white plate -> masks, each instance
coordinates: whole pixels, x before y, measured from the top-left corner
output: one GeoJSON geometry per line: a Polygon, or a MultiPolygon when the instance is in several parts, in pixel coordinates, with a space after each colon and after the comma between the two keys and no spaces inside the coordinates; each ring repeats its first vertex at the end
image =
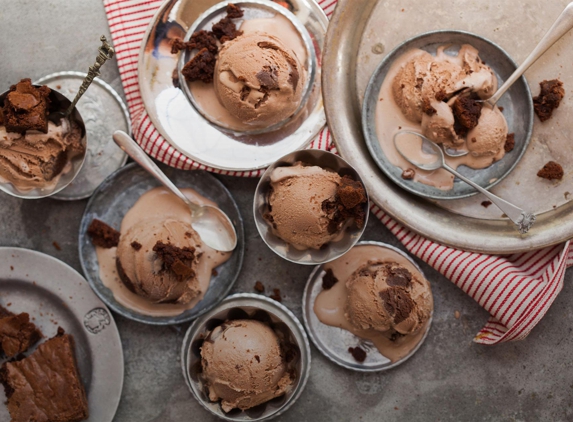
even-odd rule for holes
{"type": "MultiPolygon", "coordinates": [[[[77,272],[66,264],[50,256],[32,250],[9,247],[0,247],[0,304],[15,313],[28,312],[32,320],[42,331],[45,337],[41,342],[55,335],[59,326],[74,337],[76,345],[76,355],[80,377],[86,389],[90,418],[86,421],[97,422],[112,422],[119,403],[123,385],[124,364],[122,348],[118,330],[112,316],[103,302],[93,293],[85,279],[77,272]]],[[[0,405],[0,421],[7,421],[11,418],[5,405],[0,405]]],[[[3,389],[0,393],[0,402],[5,403],[5,399],[3,389]]]]}

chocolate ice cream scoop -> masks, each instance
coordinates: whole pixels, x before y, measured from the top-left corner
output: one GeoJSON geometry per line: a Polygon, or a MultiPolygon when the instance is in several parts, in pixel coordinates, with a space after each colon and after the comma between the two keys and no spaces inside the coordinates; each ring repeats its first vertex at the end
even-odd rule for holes
{"type": "Polygon", "coordinates": [[[225,43],[219,53],[214,76],[214,86],[218,99],[231,114],[254,128],[266,128],[283,121],[293,115],[300,105],[306,80],[306,71],[293,51],[288,49],[277,37],[260,32],[243,35],[225,43]]]}
{"type": "Polygon", "coordinates": [[[359,330],[373,330],[383,332],[391,330],[405,335],[417,332],[430,317],[432,310],[431,293],[427,281],[418,279],[407,269],[397,263],[369,263],[357,269],[346,282],[348,297],[345,310],[345,314],[350,323],[359,330]]]}
{"type": "Polygon", "coordinates": [[[287,392],[291,389],[294,382],[293,375],[288,370],[285,353],[278,336],[268,325],[256,320],[234,320],[228,321],[217,327],[208,335],[201,348],[201,362],[203,370],[202,375],[206,383],[211,401],[221,401],[221,407],[226,413],[235,408],[245,410],[266,402],[287,392]]]}
{"type": "Polygon", "coordinates": [[[150,220],[142,220],[128,229],[126,233],[121,235],[117,250],[117,267],[120,278],[129,290],[153,303],[187,303],[200,294],[197,270],[202,254],[202,244],[199,236],[188,223],[171,218],[156,217],[150,220]]]}

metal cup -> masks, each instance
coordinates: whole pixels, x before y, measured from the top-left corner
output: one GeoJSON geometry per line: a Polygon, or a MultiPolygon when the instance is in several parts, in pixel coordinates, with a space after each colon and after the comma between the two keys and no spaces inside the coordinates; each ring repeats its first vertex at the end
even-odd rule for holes
{"type": "Polygon", "coordinates": [[[230,296],[225,299],[215,308],[197,319],[189,328],[183,341],[181,356],[181,363],[184,378],[195,399],[209,412],[226,421],[266,421],[282,414],[293,405],[302,393],[309,377],[311,358],[310,347],[306,333],[298,319],[283,305],[273,300],[260,295],[243,293],[230,296]],[[283,395],[246,411],[235,409],[225,414],[218,402],[211,402],[205,392],[205,386],[201,376],[201,365],[200,348],[204,339],[212,329],[229,319],[254,319],[266,321],[276,332],[280,331],[282,335],[295,352],[294,367],[296,373],[294,385],[290,391],[283,395]]]}
{"type": "Polygon", "coordinates": [[[271,250],[286,260],[299,264],[314,265],[325,263],[333,260],[343,255],[358,242],[364,231],[368,220],[369,206],[368,194],[366,191],[367,201],[363,204],[366,217],[363,227],[359,228],[354,225],[345,229],[342,239],[329,243],[324,247],[318,250],[314,249],[298,250],[273,234],[269,222],[263,217],[268,211],[268,197],[271,189],[270,182],[271,173],[278,167],[290,166],[297,162],[302,162],[309,165],[313,165],[332,170],[343,176],[348,175],[365,185],[358,172],[346,161],[339,156],[327,151],[315,149],[307,149],[293,152],[284,156],[269,167],[260,179],[255,192],[253,210],[256,226],[263,240],[271,250]]]}

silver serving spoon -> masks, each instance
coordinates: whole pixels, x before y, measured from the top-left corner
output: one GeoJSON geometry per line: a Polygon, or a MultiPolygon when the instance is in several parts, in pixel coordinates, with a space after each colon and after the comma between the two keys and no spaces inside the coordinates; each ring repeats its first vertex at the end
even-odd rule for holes
{"type": "MultiPolygon", "coordinates": [[[[519,67],[512,74],[498,89],[490,98],[483,100],[475,100],[486,104],[493,108],[498,101],[513,84],[522,76],[525,71],[545,53],[549,48],[569,31],[573,28],[573,2],[568,4],[551,27],[538,44],[519,67]]],[[[469,151],[459,151],[444,147],[444,151],[446,155],[453,158],[467,155],[469,151]]],[[[470,93],[469,89],[466,89],[468,95],[470,93]]]]}
{"type": "Polygon", "coordinates": [[[197,232],[205,244],[214,249],[223,252],[228,252],[235,249],[237,242],[237,235],[233,224],[225,213],[217,207],[207,205],[201,206],[190,201],[166,176],[153,161],[129,135],[122,131],[115,131],[113,135],[114,140],[118,146],[162,184],[186,204],[191,213],[192,221],[192,226],[197,232]]]}
{"type": "Polygon", "coordinates": [[[49,114],[49,120],[55,121],[57,117],[67,119],[72,112],[80,98],[81,98],[93,81],[94,77],[100,76],[100,72],[99,70],[106,61],[112,59],[115,53],[115,51],[107,41],[106,37],[102,35],[100,39],[102,46],[98,49],[99,53],[94,64],[88,68],[89,70],[78,91],[74,99],[65,111],[55,111],[49,114]]]}
{"type": "Polygon", "coordinates": [[[538,44],[525,60],[503,84],[498,89],[494,95],[488,99],[482,101],[493,107],[501,97],[526,70],[536,61],[557,41],[573,28],[573,2],[570,2],[565,8],[551,27],[538,44]]]}
{"type": "Polygon", "coordinates": [[[527,233],[534,223],[536,217],[531,213],[526,211],[491,193],[464,176],[446,164],[443,151],[439,146],[429,139],[422,135],[416,132],[403,130],[396,133],[393,138],[397,151],[409,162],[420,169],[431,171],[443,168],[474,188],[480,192],[493,202],[498,208],[504,212],[507,217],[515,223],[520,233],[524,234],[527,233]],[[418,136],[423,140],[422,147],[423,152],[435,156],[435,161],[428,163],[417,163],[401,150],[397,138],[404,134],[408,134],[418,136]]]}

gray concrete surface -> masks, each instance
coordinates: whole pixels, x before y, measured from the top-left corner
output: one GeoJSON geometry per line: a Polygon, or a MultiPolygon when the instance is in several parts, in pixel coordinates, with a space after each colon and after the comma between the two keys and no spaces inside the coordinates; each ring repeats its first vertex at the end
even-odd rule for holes
{"type": "MultiPolygon", "coordinates": [[[[487,319],[487,313],[446,279],[420,262],[433,287],[435,302],[434,322],[426,342],[416,355],[402,366],[384,373],[359,374],[334,366],[313,347],[310,380],[302,397],[279,421],[466,421],[573,421],[573,282],[573,270],[567,271],[565,287],[545,317],[525,341],[489,347],[473,344],[472,339],[487,319]],[[458,320],[453,316],[456,310],[462,315],[458,320]]],[[[71,70],[84,71],[92,63],[100,34],[109,34],[101,0],[68,1],[60,0],[0,0],[0,90],[24,77],[37,78],[55,71],[71,70]]],[[[120,405],[114,420],[118,422],[178,422],[215,420],[195,402],[184,383],[179,366],[179,349],[187,326],[163,327],[146,326],[116,316],[124,348],[125,366],[125,383],[120,405]]],[[[48,199],[27,202],[0,193],[0,245],[25,247],[44,252],[62,260],[81,272],[77,247],[77,232],[86,201],[64,202],[48,199]],[[54,249],[54,240],[61,246],[61,250],[54,249]]],[[[282,302],[301,317],[302,290],[311,269],[283,261],[266,247],[257,234],[252,218],[251,203],[257,181],[220,177],[238,201],[246,226],[247,248],[244,266],[233,292],[252,292],[255,281],[260,280],[269,288],[279,287],[284,297],[282,302]]],[[[396,239],[374,218],[366,230],[365,239],[379,240],[401,247],[396,239]]],[[[117,67],[112,62],[103,69],[103,78],[121,92],[117,67]]]]}

